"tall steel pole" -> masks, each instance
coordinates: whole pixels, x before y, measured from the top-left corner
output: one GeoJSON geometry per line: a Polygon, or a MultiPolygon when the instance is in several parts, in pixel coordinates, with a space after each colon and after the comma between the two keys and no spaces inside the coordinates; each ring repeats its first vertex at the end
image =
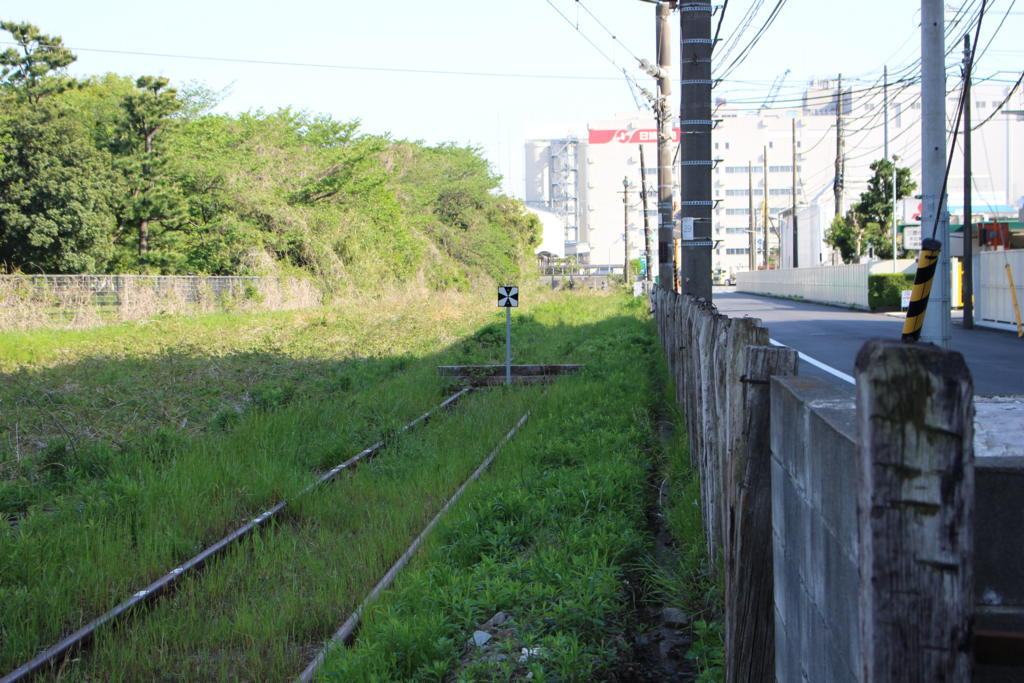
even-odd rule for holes
{"type": "Polygon", "coordinates": [[[673,119],[669,102],[671,91],[671,35],[669,21],[670,9],[667,3],[659,2],[656,6],[656,22],[657,59],[659,69],[657,81],[659,95],[656,110],[658,125],[658,207],[659,218],[658,237],[659,277],[660,287],[672,292],[674,276],[673,251],[673,170],[672,165],[673,119]]]}
{"type": "Polygon", "coordinates": [[[624,284],[628,286],[630,280],[629,257],[629,237],[628,233],[629,227],[629,211],[628,198],[629,184],[628,177],[623,177],[623,184],[624,225],[624,262],[623,266],[624,284]]]}
{"type": "Polygon", "coordinates": [[[836,105],[836,149],[834,191],[835,213],[837,217],[842,215],[842,209],[844,178],[844,153],[843,110],[842,74],[839,74],[838,81],[836,105]]]}
{"type": "Polygon", "coordinates": [[[768,196],[769,192],[768,181],[768,169],[767,146],[763,146],[763,183],[762,206],[763,256],[763,264],[766,271],[769,267],[769,232],[768,209],[768,196]]]}
{"type": "Polygon", "coordinates": [[[711,133],[713,123],[711,116],[711,58],[713,43],[711,31],[712,5],[708,2],[683,2],[679,4],[681,32],[681,95],[680,124],[682,144],[681,151],[681,205],[683,220],[692,219],[694,228],[692,240],[684,240],[682,244],[683,266],[681,276],[685,293],[712,301],[711,257],[712,241],[712,174],[711,133]]]}
{"type": "Polygon", "coordinates": [[[752,163],[748,161],[748,201],[749,205],[748,214],[748,239],[749,249],[748,260],[749,270],[753,271],[757,270],[756,248],[756,215],[754,209],[752,170],[752,163]]]}
{"type": "Polygon", "coordinates": [[[921,49],[922,75],[922,153],[921,157],[922,179],[922,240],[934,236],[942,245],[937,263],[928,306],[921,331],[921,341],[933,343],[948,349],[951,341],[949,230],[945,197],[942,193],[946,160],[946,137],[944,41],[944,0],[922,0],[921,49]]]}
{"type": "Polygon", "coordinates": [[[799,267],[798,232],[797,201],[797,163],[796,140],[796,119],[791,120],[792,134],[792,179],[791,202],[792,233],[793,247],[792,245],[793,268],[799,267]]]}
{"type": "Polygon", "coordinates": [[[643,142],[639,146],[641,178],[641,194],[643,214],[644,232],[644,250],[646,263],[645,274],[645,292],[650,293],[652,290],[654,265],[652,260],[651,235],[648,212],[647,196],[646,167],[643,142]]]}
{"type": "MultiPolygon", "coordinates": [[[[889,160],[889,110],[888,87],[887,65],[883,67],[883,107],[884,129],[884,151],[883,155],[886,160],[889,160]]],[[[896,263],[896,236],[895,209],[892,215],[891,237],[892,239],[892,270],[894,274],[897,270],[896,263]]],[[[894,186],[894,200],[895,198],[895,184],[894,186]]]]}
{"type": "Polygon", "coordinates": [[[973,329],[973,240],[971,179],[972,175],[971,140],[971,91],[972,51],[969,35],[964,35],[964,85],[963,122],[964,188],[963,229],[962,233],[963,245],[963,276],[962,287],[963,309],[963,328],[973,329]]]}

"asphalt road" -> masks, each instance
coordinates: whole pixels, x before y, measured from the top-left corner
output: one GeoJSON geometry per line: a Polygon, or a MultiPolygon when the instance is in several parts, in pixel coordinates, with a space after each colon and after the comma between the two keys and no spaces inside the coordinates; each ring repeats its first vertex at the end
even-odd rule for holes
{"type": "MultiPolygon", "coordinates": [[[[770,331],[771,338],[851,376],[856,355],[866,339],[878,337],[898,339],[902,330],[903,320],[886,315],[734,292],[733,288],[714,288],[713,300],[719,311],[731,317],[747,316],[761,319],[770,331]]],[[[982,328],[964,330],[959,319],[953,321],[952,348],[964,355],[974,381],[975,395],[1024,394],[1024,341],[1013,333],[982,328]]],[[[819,377],[851,391],[853,386],[802,361],[799,370],[800,375],[819,377]]]]}

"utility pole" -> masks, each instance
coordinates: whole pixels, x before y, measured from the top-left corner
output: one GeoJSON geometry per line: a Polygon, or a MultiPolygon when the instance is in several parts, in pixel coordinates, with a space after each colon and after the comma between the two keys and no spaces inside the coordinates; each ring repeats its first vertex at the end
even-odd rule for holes
{"type": "Polygon", "coordinates": [[[624,262],[623,266],[624,284],[629,285],[630,278],[629,267],[629,238],[628,234],[629,228],[629,211],[628,198],[629,184],[628,177],[623,177],[623,195],[624,217],[624,262]]]}
{"type": "Polygon", "coordinates": [[[748,201],[749,205],[748,212],[748,241],[749,247],[748,262],[749,270],[754,272],[757,268],[756,251],[756,230],[753,193],[752,168],[752,163],[748,160],[748,201]]]}
{"type": "MultiPolygon", "coordinates": [[[[886,160],[889,160],[889,112],[888,87],[887,64],[883,68],[883,108],[884,130],[884,150],[883,155],[886,160]]],[[[896,234],[895,209],[892,215],[891,238],[892,236],[892,272],[897,273],[896,258],[896,234]]],[[[893,162],[893,167],[895,170],[895,162],[893,162]]],[[[895,197],[895,184],[894,186],[894,199],[895,197]]]]}
{"type": "Polygon", "coordinates": [[[682,250],[683,266],[681,276],[684,292],[698,298],[712,301],[711,259],[712,239],[712,161],[711,132],[713,124],[711,116],[711,58],[713,43],[711,28],[712,5],[708,2],[679,2],[681,34],[681,93],[680,124],[682,145],[681,208],[684,224],[692,220],[693,236],[683,235],[682,250]]]}
{"type": "Polygon", "coordinates": [[[962,286],[963,308],[963,328],[973,329],[973,240],[971,179],[972,173],[971,142],[971,77],[973,57],[969,34],[964,35],[964,97],[963,124],[964,186],[963,233],[963,275],[962,286]]]}
{"type": "Polygon", "coordinates": [[[656,6],[656,34],[658,67],[657,71],[658,99],[656,110],[658,122],[658,205],[659,220],[658,237],[659,275],[660,287],[672,292],[674,276],[673,239],[673,170],[672,165],[673,119],[669,102],[671,91],[671,35],[669,22],[670,8],[666,2],[659,2],[656,6]]]}
{"type": "Polygon", "coordinates": [[[796,118],[791,120],[792,134],[792,183],[791,200],[792,236],[793,244],[792,248],[793,268],[799,267],[798,230],[797,203],[797,173],[796,118]]]}
{"type": "Polygon", "coordinates": [[[927,313],[924,318],[920,340],[949,349],[951,337],[949,230],[945,196],[942,191],[946,164],[946,111],[944,49],[944,0],[921,0],[922,109],[922,152],[921,157],[922,179],[922,241],[934,237],[941,245],[933,281],[927,313]]]}
{"type": "Polygon", "coordinates": [[[844,181],[844,148],[842,75],[839,73],[836,104],[836,119],[837,141],[835,167],[834,192],[835,213],[837,217],[842,215],[842,205],[844,181]]]}
{"type": "Polygon", "coordinates": [[[763,252],[763,264],[766,271],[769,267],[769,233],[768,210],[768,195],[769,191],[768,182],[768,169],[767,146],[763,146],[763,184],[762,207],[763,252]]]}
{"type": "Polygon", "coordinates": [[[639,145],[641,180],[641,196],[643,213],[644,235],[644,249],[646,265],[645,274],[645,292],[649,294],[652,290],[653,280],[653,265],[651,249],[651,236],[648,212],[645,156],[643,143],[639,145]]]}

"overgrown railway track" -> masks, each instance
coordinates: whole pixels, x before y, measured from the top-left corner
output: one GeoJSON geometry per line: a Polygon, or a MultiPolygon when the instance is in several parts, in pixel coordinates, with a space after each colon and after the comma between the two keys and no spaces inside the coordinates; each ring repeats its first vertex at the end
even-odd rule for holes
{"type": "MultiPolygon", "coordinates": [[[[279,516],[288,507],[355,466],[374,457],[387,447],[391,439],[381,439],[345,461],[325,472],[295,495],[276,504],[123,600],[114,607],[63,638],[0,679],[0,683],[12,683],[55,672],[59,678],[62,672],[54,667],[62,666],[74,655],[90,645],[95,639],[98,632],[126,619],[162,597],[171,594],[184,577],[197,575],[204,566],[279,516]]],[[[504,437],[485,460],[462,484],[418,536],[329,642],[345,642],[351,639],[358,625],[361,612],[391,581],[397,573],[409,560],[432,528],[472,481],[476,480],[489,465],[503,445],[512,438],[527,419],[525,414],[504,437]]],[[[396,435],[408,432],[425,423],[440,412],[450,409],[473,388],[466,387],[453,394],[436,406],[397,430],[396,435]]],[[[302,680],[310,680],[317,666],[322,662],[324,649],[302,674],[302,680]]]]}

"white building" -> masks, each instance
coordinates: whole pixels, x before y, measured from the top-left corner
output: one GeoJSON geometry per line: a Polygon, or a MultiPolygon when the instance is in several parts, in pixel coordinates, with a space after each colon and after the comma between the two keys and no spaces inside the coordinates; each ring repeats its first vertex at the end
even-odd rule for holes
{"type": "MultiPolygon", "coordinates": [[[[770,109],[743,102],[718,102],[713,116],[720,121],[713,133],[713,193],[717,202],[713,214],[713,268],[733,273],[748,269],[750,225],[754,225],[756,265],[764,263],[763,200],[767,198],[769,251],[776,264],[781,233],[783,267],[792,265],[790,222],[793,188],[793,159],[795,154],[799,253],[800,267],[832,262],[832,250],[823,240],[835,214],[834,180],[837,151],[836,82],[824,81],[811,84],[800,98],[775,102],[770,109]],[[754,215],[751,220],[748,183],[752,184],[754,215]]],[[[624,254],[623,178],[629,179],[629,248],[632,259],[643,255],[643,215],[638,190],[641,184],[640,149],[644,150],[647,171],[648,215],[655,257],[657,252],[657,135],[654,120],[640,115],[623,115],[611,120],[595,120],[556,138],[531,139],[526,142],[526,204],[551,210],[562,218],[566,255],[576,255],[582,263],[622,265],[624,254]]],[[[999,111],[1010,86],[979,83],[972,88],[974,125],[973,150],[974,214],[1016,214],[1024,199],[1024,94],[1017,91],[999,111]]],[[[870,164],[883,156],[884,126],[882,89],[843,86],[844,178],[842,213],[859,200],[871,175],[870,164]]],[[[898,166],[909,166],[920,189],[920,89],[916,84],[890,88],[889,117],[890,156],[898,155],[898,166]]],[[[949,177],[948,194],[951,212],[962,206],[963,164],[958,148],[949,177]]],[[[947,115],[951,128],[960,93],[948,94],[947,115]]],[[[678,166],[673,173],[678,197],[678,166]]],[[[897,219],[912,221],[912,214],[897,219]]]]}

